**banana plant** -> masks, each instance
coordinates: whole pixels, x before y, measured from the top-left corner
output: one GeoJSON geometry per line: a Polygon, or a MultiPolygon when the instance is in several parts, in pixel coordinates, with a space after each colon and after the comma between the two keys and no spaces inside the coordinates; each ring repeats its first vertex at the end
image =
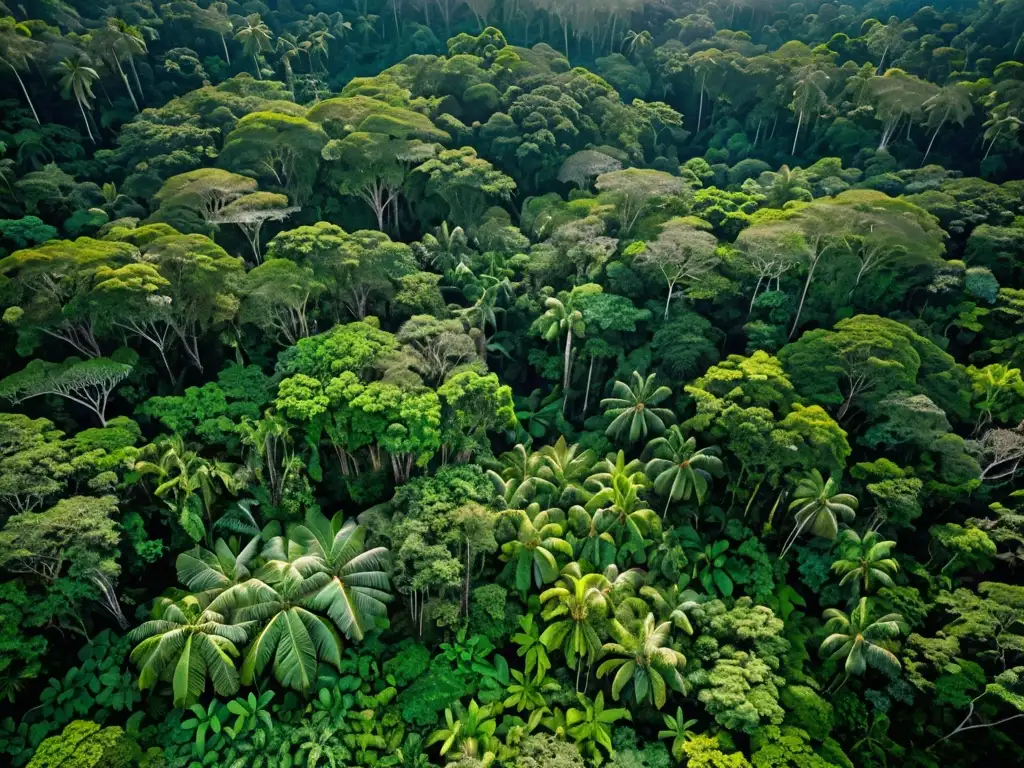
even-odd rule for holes
{"type": "Polygon", "coordinates": [[[540,641],[541,630],[534,614],[530,613],[521,617],[519,621],[521,631],[511,636],[512,641],[518,645],[517,655],[525,658],[525,672],[528,676],[532,670],[536,669],[536,677],[543,678],[551,665],[544,643],[540,641]]]}
{"type": "Polygon", "coordinates": [[[505,707],[515,707],[517,712],[521,712],[525,710],[538,710],[547,706],[546,694],[559,690],[559,684],[543,675],[530,675],[528,671],[524,673],[517,670],[511,670],[512,681],[506,689],[508,694],[503,703],[505,707]]]}
{"type": "Polygon", "coordinates": [[[273,723],[268,707],[269,703],[274,697],[274,691],[266,691],[258,697],[251,691],[246,698],[237,698],[227,703],[227,710],[237,717],[234,726],[227,726],[223,729],[233,741],[241,735],[261,727],[268,732],[273,731],[273,723]]]}
{"type": "Polygon", "coordinates": [[[678,761],[683,761],[685,756],[684,746],[697,735],[690,729],[699,722],[695,719],[684,719],[682,707],[677,707],[676,715],[663,715],[665,728],[657,733],[659,739],[672,740],[670,751],[673,757],[678,761]]]}
{"type": "Polygon", "coordinates": [[[220,734],[222,730],[222,716],[224,712],[223,704],[215,699],[205,708],[199,704],[192,705],[189,709],[194,715],[181,723],[181,728],[185,730],[194,731],[194,740],[197,754],[201,759],[207,754],[207,736],[210,732],[215,735],[220,734]]]}
{"type": "Polygon", "coordinates": [[[623,708],[605,708],[603,692],[599,692],[593,701],[582,694],[576,694],[582,708],[570,708],[565,712],[564,721],[565,732],[578,746],[582,754],[597,762],[603,759],[600,747],[610,755],[614,752],[611,740],[611,727],[622,720],[632,720],[629,711],[623,708]]]}

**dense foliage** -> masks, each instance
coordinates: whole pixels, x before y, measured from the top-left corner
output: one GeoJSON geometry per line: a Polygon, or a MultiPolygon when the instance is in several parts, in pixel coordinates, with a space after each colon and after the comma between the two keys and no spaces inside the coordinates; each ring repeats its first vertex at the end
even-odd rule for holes
{"type": "Polygon", "coordinates": [[[963,2],[710,0],[316,0],[310,2],[3,0],[0,28],[0,764],[16,766],[531,768],[869,768],[898,764],[916,768],[1022,763],[1024,710],[1024,344],[1024,5],[1018,0],[963,2]]]}

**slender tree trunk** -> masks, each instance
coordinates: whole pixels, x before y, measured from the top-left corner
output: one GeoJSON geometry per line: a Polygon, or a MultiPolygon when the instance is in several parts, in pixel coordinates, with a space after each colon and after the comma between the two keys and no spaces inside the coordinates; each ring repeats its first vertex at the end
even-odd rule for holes
{"type": "Polygon", "coordinates": [[[568,396],[571,372],[571,356],[573,337],[573,332],[571,326],[568,330],[566,346],[564,354],[563,394],[563,415],[565,412],[565,407],[567,402],[568,396]]]}
{"type": "Polygon", "coordinates": [[[886,46],[881,57],[878,69],[876,72],[876,75],[880,75],[882,71],[882,67],[888,50],[888,46],[886,46]]]}
{"type": "MultiPolygon", "coordinates": [[[[253,57],[256,72],[258,79],[262,80],[262,76],[257,56],[254,52],[253,57]]],[[[310,68],[312,71],[311,61],[310,59],[310,68]]]]}
{"type": "Polygon", "coordinates": [[[705,72],[702,79],[700,88],[700,92],[699,107],[697,129],[695,133],[699,132],[702,120],[703,106],[703,100],[704,88],[706,81],[706,72],[705,72]]]}
{"type": "Polygon", "coordinates": [[[76,100],[80,109],[81,114],[84,122],[86,126],[88,135],[92,143],[95,144],[95,139],[92,133],[88,118],[87,118],[82,99],[76,96],[76,100]]]}
{"type": "Polygon", "coordinates": [[[221,32],[220,37],[225,57],[227,63],[230,67],[231,61],[230,56],[228,48],[226,44],[226,39],[221,32]]]}
{"type": "Polygon", "coordinates": [[[15,67],[4,59],[0,59],[0,60],[7,64],[15,76],[30,108],[30,109],[37,124],[41,125],[41,122],[27,88],[19,73],[15,67]]]}
{"type": "Polygon", "coordinates": [[[129,82],[128,78],[121,65],[118,57],[115,54],[114,58],[118,71],[129,94],[132,102],[137,112],[141,111],[137,100],[129,82]]]}
{"type": "Polygon", "coordinates": [[[798,123],[791,152],[791,155],[795,156],[795,153],[797,145],[802,124],[803,112],[802,109],[799,113],[798,123]]]}
{"type": "Polygon", "coordinates": [[[589,401],[589,394],[591,387],[592,376],[595,358],[591,354],[589,367],[584,401],[582,415],[585,419],[589,401]]]}
{"type": "Polygon", "coordinates": [[[1001,127],[994,136],[983,158],[983,162],[987,159],[991,152],[997,140],[1000,136],[1002,131],[1001,127]]]}
{"type": "Polygon", "coordinates": [[[674,289],[674,283],[669,282],[669,288],[663,317],[664,321],[668,319],[670,308],[670,304],[673,297],[674,289]]]}
{"type": "Polygon", "coordinates": [[[802,311],[817,264],[820,260],[822,254],[818,254],[814,259],[811,264],[802,294],[795,320],[789,335],[789,339],[792,339],[798,327],[802,311]]]}
{"type": "Polygon", "coordinates": [[[948,109],[940,122],[940,123],[933,134],[930,141],[920,167],[924,167],[925,164],[931,151],[936,138],[944,125],[949,113],[948,109]]]}
{"type": "Polygon", "coordinates": [[[130,67],[136,87],[138,90],[140,99],[145,100],[144,90],[141,84],[134,61],[134,56],[129,55],[128,59],[130,67]]]}
{"type": "Polygon", "coordinates": [[[763,279],[763,275],[759,277],[748,309],[748,319],[752,311],[753,306],[756,299],[763,279]]]}

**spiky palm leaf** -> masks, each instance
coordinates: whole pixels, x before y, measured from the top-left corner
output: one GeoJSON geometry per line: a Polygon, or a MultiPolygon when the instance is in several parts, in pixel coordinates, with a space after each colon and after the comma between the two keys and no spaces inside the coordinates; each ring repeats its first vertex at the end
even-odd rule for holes
{"type": "Polygon", "coordinates": [[[821,655],[831,660],[842,660],[846,677],[863,674],[870,667],[889,673],[896,673],[901,667],[898,657],[883,645],[899,636],[902,632],[903,618],[900,614],[891,613],[874,620],[870,618],[869,599],[863,596],[849,615],[838,609],[827,609],[822,616],[826,619],[825,630],[830,633],[822,643],[819,650],[821,655]]]}
{"type": "Polygon", "coordinates": [[[325,611],[341,632],[350,639],[361,640],[376,616],[387,616],[387,604],[391,601],[390,584],[386,571],[390,552],[384,547],[365,549],[366,530],[354,520],[344,521],[340,513],[329,519],[318,511],[309,511],[303,525],[294,526],[291,538],[308,553],[320,557],[329,579],[309,603],[312,608],[325,611]]]}
{"type": "Polygon", "coordinates": [[[604,592],[608,585],[607,580],[602,574],[594,573],[581,575],[578,564],[571,564],[564,568],[556,586],[543,592],[539,598],[544,607],[542,619],[551,622],[539,638],[549,650],[561,649],[570,667],[575,667],[577,671],[577,688],[583,659],[593,661],[601,650],[601,643],[596,629],[607,613],[608,605],[604,592]]]}
{"type": "Polygon", "coordinates": [[[255,537],[237,553],[222,539],[218,539],[212,551],[198,546],[179,555],[176,561],[177,578],[193,592],[209,592],[211,599],[225,589],[248,580],[251,575],[250,566],[259,552],[260,539],[255,537]]]}
{"type": "Polygon", "coordinates": [[[889,556],[891,549],[896,545],[895,541],[885,540],[875,531],[869,531],[862,537],[852,530],[846,530],[839,536],[842,540],[842,558],[833,563],[832,570],[841,576],[840,586],[850,586],[853,596],[858,597],[862,589],[865,594],[882,587],[889,587],[893,585],[892,575],[899,570],[898,562],[889,556]]]}
{"type": "Polygon", "coordinates": [[[516,538],[502,545],[502,560],[513,564],[516,588],[525,593],[529,589],[531,581],[538,587],[555,580],[559,573],[557,554],[570,559],[573,555],[572,547],[564,538],[564,516],[559,509],[541,510],[539,504],[531,504],[524,510],[511,510],[506,514],[514,520],[516,527],[516,538]]]}
{"type": "Polygon", "coordinates": [[[673,425],[666,436],[656,438],[647,445],[646,452],[653,457],[646,465],[647,475],[653,479],[655,491],[667,501],[662,514],[663,521],[672,501],[688,500],[695,495],[698,504],[702,504],[706,497],[711,478],[722,473],[722,462],[717,455],[718,449],[713,446],[698,449],[695,437],[685,438],[678,425],[673,425]]]}
{"type": "Polygon", "coordinates": [[[623,690],[629,685],[635,704],[642,706],[650,702],[659,710],[665,705],[669,688],[685,694],[685,682],[680,671],[685,667],[686,660],[684,655],[670,647],[672,624],[668,621],[657,624],[653,614],[649,613],[636,634],[632,633],[616,620],[611,621],[610,632],[617,642],[606,643],[601,650],[606,654],[615,654],[622,657],[607,660],[599,666],[597,673],[599,679],[614,671],[612,690],[613,699],[618,700],[623,690]]]}
{"type": "Polygon", "coordinates": [[[838,481],[832,476],[826,482],[819,471],[816,469],[800,480],[794,492],[794,498],[790,505],[790,509],[795,511],[795,527],[783,548],[780,557],[784,557],[799,535],[808,529],[812,534],[832,540],[836,537],[840,520],[850,524],[855,518],[859,502],[853,495],[839,492],[838,481]]]}
{"type": "Polygon", "coordinates": [[[157,617],[144,623],[128,634],[130,641],[138,644],[131,653],[130,659],[140,666],[139,687],[143,689],[152,687],[159,681],[171,682],[174,707],[186,707],[196,702],[205,690],[207,676],[219,696],[230,696],[239,689],[239,676],[233,660],[240,655],[236,645],[245,641],[251,625],[243,619],[238,624],[228,624],[224,614],[211,604],[204,609],[200,597],[188,596],[176,603],[165,598],[157,602],[157,617]]]}
{"type": "Polygon", "coordinates": [[[617,439],[625,437],[631,444],[647,438],[648,434],[660,435],[664,432],[667,424],[674,420],[674,415],[671,410],[657,406],[672,395],[671,389],[664,386],[659,387],[655,385],[656,374],[651,374],[645,379],[635,370],[632,379],[632,386],[617,380],[613,387],[612,397],[603,399],[601,403],[605,410],[604,415],[613,419],[605,431],[607,436],[617,439]]]}

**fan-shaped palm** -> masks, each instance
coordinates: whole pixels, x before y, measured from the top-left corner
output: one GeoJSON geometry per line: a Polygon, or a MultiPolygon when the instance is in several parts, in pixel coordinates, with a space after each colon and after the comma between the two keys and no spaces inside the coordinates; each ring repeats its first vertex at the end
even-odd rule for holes
{"type": "Polygon", "coordinates": [[[78,105],[90,139],[95,144],[95,138],[92,133],[90,122],[86,113],[86,106],[91,110],[91,102],[94,97],[92,90],[92,85],[99,77],[98,71],[89,66],[83,56],[79,54],[63,60],[58,64],[59,80],[62,98],[74,98],[78,105]]]}
{"type": "Polygon", "coordinates": [[[710,478],[722,472],[722,462],[717,456],[717,447],[698,448],[694,437],[685,438],[678,425],[673,425],[666,436],[656,438],[647,445],[646,452],[653,457],[646,466],[647,475],[653,479],[655,492],[667,499],[662,515],[663,520],[672,501],[688,500],[694,495],[700,505],[706,497],[710,478]]]}
{"type": "Polygon", "coordinates": [[[564,515],[557,509],[541,510],[539,504],[532,504],[524,510],[511,510],[506,514],[514,520],[516,527],[516,538],[502,546],[502,560],[513,564],[516,588],[525,593],[529,589],[531,581],[538,587],[555,580],[559,573],[556,555],[560,554],[568,558],[573,556],[572,546],[564,539],[564,515]]]}
{"type": "Polygon", "coordinates": [[[900,614],[892,613],[871,621],[868,598],[863,596],[849,615],[838,609],[827,609],[822,616],[826,619],[825,630],[830,633],[822,643],[819,650],[821,655],[832,660],[843,660],[845,674],[843,681],[852,675],[861,675],[869,666],[884,672],[897,672],[901,666],[897,657],[883,645],[889,641],[899,636],[902,630],[903,618],[900,614]]]}
{"type": "Polygon", "coordinates": [[[211,605],[204,609],[200,597],[188,596],[176,603],[165,598],[157,602],[156,618],[144,623],[128,634],[129,640],[138,644],[129,657],[140,666],[139,687],[144,690],[162,680],[172,683],[174,707],[185,707],[194,703],[204,693],[208,675],[216,693],[221,696],[230,696],[239,689],[239,677],[233,659],[240,655],[236,645],[245,641],[249,624],[228,624],[224,614],[211,605]]]}
{"type": "Polygon", "coordinates": [[[862,588],[865,594],[881,587],[893,586],[892,575],[898,571],[898,562],[889,556],[891,549],[896,545],[895,541],[884,540],[876,531],[869,531],[862,537],[852,530],[845,530],[840,534],[842,559],[833,563],[832,570],[842,576],[840,586],[850,586],[854,597],[859,596],[862,588]]]}
{"type": "Polygon", "coordinates": [[[594,465],[592,472],[586,479],[586,483],[598,490],[612,486],[616,477],[626,477],[636,484],[643,485],[647,483],[647,479],[644,462],[638,459],[626,460],[624,450],[616,453],[610,453],[601,461],[594,465]]]}
{"type": "Polygon", "coordinates": [[[624,38],[622,46],[628,56],[634,55],[638,50],[642,50],[652,44],[653,38],[650,32],[646,30],[638,32],[634,30],[629,30],[624,38]]]}
{"type": "Polygon", "coordinates": [[[550,473],[551,480],[558,493],[558,503],[564,506],[587,501],[592,494],[583,486],[595,467],[596,457],[591,449],[582,450],[577,443],[569,444],[563,434],[554,445],[546,446],[539,451],[539,455],[550,473]]]}
{"type": "Polygon", "coordinates": [[[585,659],[592,663],[600,651],[601,645],[596,627],[607,614],[608,606],[604,591],[608,586],[607,579],[600,573],[581,574],[577,563],[564,567],[561,577],[553,588],[547,590],[539,596],[544,607],[542,617],[551,623],[539,638],[549,650],[561,649],[570,667],[576,666],[576,686],[578,691],[581,668],[585,659]]]}
{"type": "Polygon", "coordinates": [[[664,716],[665,729],[658,732],[658,739],[672,739],[670,750],[673,757],[681,762],[685,756],[684,748],[687,742],[691,741],[697,735],[690,729],[699,722],[695,719],[685,719],[681,707],[677,707],[676,716],[668,715],[664,716]]]}
{"type": "Polygon", "coordinates": [[[248,685],[269,666],[273,667],[274,676],[281,685],[302,691],[309,691],[316,682],[318,665],[322,661],[330,663],[336,667],[340,666],[340,645],[336,634],[328,621],[308,609],[311,600],[330,578],[313,564],[308,563],[295,574],[270,569],[257,574],[276,579],[271,584],[254,578],[221,594],[210,606],[230,609],[239,620],[260,625],[261,629],[253,638],[242,665],[241,680],[248,685]]]}
{"type": "Polygon", "coordinates": [[[187,586],[190,591],[208,593],[211,599],[224,590],[248,580],[251,576],[250,567],[259,552],[260,539],[254,536],[244,548],[236,552],[222,539],[218,539],[212,551],[198,546],[179,555],[176,561],[176,568],[179,581],[187,586]]]}
{"type": "Polygon", "coordinates": [[[584,560],[599,568],[603,568],[614,563],[617,551],[616,541],[611,533],[616,521],[608,517],[590,513],[583,506],[575,505],[569,509],[568,520],[570,531],[567,535],[567,539],[573,546],[574,557],[584,560]]]}
{"type": "Polygon", "coordinates": [[[858,501],[854,496],[839,492],[838,482],[832,476],[826,482],[819,471],[816,469],[800,480],[794,492],[794,499],[790,505],[790,509],[795,511],[796,526],[783,547],[780,557],[784,557],[790,548],[805,529],[815,535],[834,540],[838,532],[839,521],[850,523],[855,518],[858,501]]]}
{"type": "Polygon", "coordinates": [[[680,671],[686,664],[685,656],[670,647],[672,624],[668,621],[657,624],[653,614],[649,613],[636,634],[629,631],[616,620],[611,621],[610,632],[617,642],[604,644],[602,653],[619,655],[624,658],[609,659],[600,665],[597,672],[598,679],[616,670],[612,686],[613,699],[618,700],[623,690],[629,685],[634,702],[640,706],[651,702],[658,710],[664,706],[669,688],[685,694],[685,682],[680,671]]]}
{"type": "Polygon", "coordinates": [[[655,385],[656,374],[650,374],[645,380],[639,373],[634,371],[631,386],[621,381],[616,381],[613,387],[613,396],[602,400],[602,406],[605,410],[604,416],[613,418],[606,431],[607,436],[617,439],[625,437],[631,444],[647,438],[648,434],[660,435],[664,432],[667,424],[675,419],[671,410],[656,406],[671,396],[672,392],[668,387],[655,385]]]}
{"type": "Polygon", "coordinates": [[[645,586],[640,589],[641,596],[649,600],[652,608],[660,621],[670,621],[677,627],[689,635],[693,635],[693,628],[687,613],[697,606],[698,594],[692,590],[681,590],[676,583],[668,588],[653,586],[645,586]]]}
{"type": "Polygon", "coordinates": [[[376,616],[387,616],[387,605],[392,599],[389,580],[386,571],[390,551],[383,547],[365,548],[366,530],[354,520],[344,521],[340,513],[329,519],[318,511],[309,511],[303,524],[295,527],[291,533],[291,538],[308,552],[321,558],[324,572],[331,578],[310,601],[310,607],[325,611],[340,631],[350,639],[361,640],[376,616]]]}
{"type": "Polygon", "coordinates": [[[605,528],[604,520],[612,521],[611,533],[620,542],[620,536],[627,535],[630,540],[627,544],[620,544],[620,554],[631,551],[639,562],[646,561],[644,548],[647,541],[660,533],[661,527],[657,514],[638,496],[644,486],[633,481],[629,476],[622,475],[614,478],[612,486],[604,488],[595,494],[586,505],[585,509],[594,515],[594,525],[599,528],[605,528]]]}

